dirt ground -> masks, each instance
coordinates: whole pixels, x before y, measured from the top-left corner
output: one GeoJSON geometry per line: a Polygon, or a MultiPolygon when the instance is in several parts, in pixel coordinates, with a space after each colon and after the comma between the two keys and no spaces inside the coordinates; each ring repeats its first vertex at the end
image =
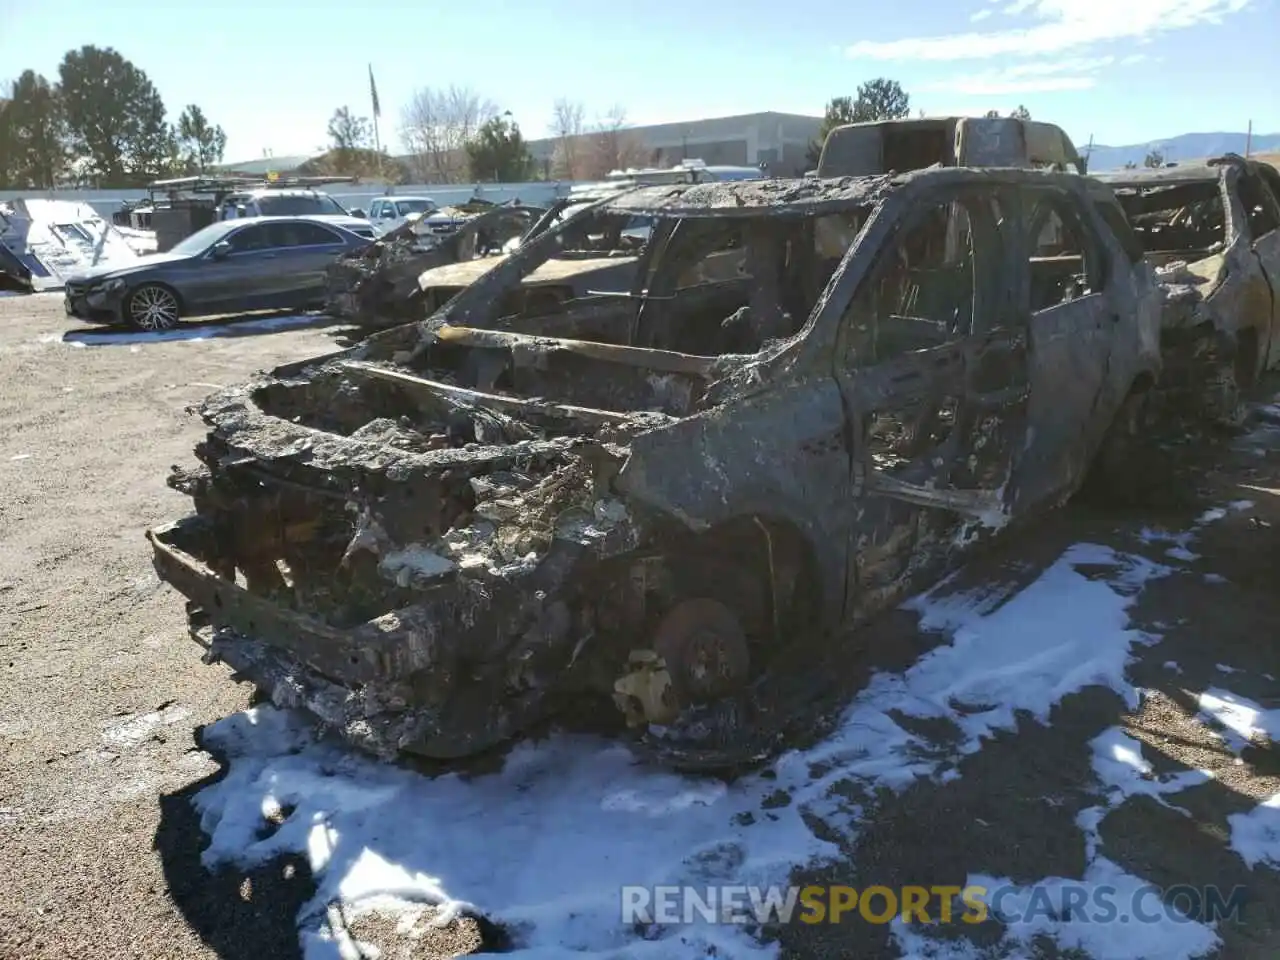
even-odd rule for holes
{"type": "Polygon", "coordinates": [[[164,486],[169,464],[187,463],[200,430],[184,406],[259,369],[336,348],[332,337],[319,329],[174,342],[74,346],[61,339],[73,327],[56,295],[0,298],[0,865],[0,957],[208,957],[222,955],[218,941],[254,935],[262,957],[297,953],[291,919],[271,936],[271,924],[245,927],[240,890],[202,890],[197,882],[198,824],[173,800],[179,818],[166,817],[163,797],[208,775],[215,765],[193,747],[192,728],[246,706],[251,691],[228,681],[226,668],[201,666],[197,649],[186,637],[182,604],[153,574],[144,528],[183,514],[186,499],[164,486]],[[174,901],[185,895],[210,897],[209,928],[202,933],[190,918],[201,913],[174,901]]]}
{"type": "MultiPolygon", "coordinates": [[[[164,486],[169,464],[188,464],[200,424],[183,409],[214,389],[265,367],[335,349],[334,329],[312,328],[184,342],[115,342],[82,347],[63,341],[70,324],[56,296],[0,298],[0,958],[246,958],[298,956],[294,917],[311,892],[302,862],[277,863],[249,875],[207,875],[198,864],[204,838],[189,799],[219,768],[195,743],[192,730],[248,705],[251,690],[229,682],[226,667],[204,665],[186,634],[181,599],[155,578],[143,529],[185,513],[187,500],[164,486]]],[[[1205,528],[1193,549],[1200,557],[1144,590],[1135,618],[1164,638],[1142,652],[1129,674],[1149,691],[1134,716],[1112,692],[1092,687],[1063,700],[1045,727],[1029,719],[962,763],[956,783],[919,785],[885,802],[863,797],[868,812],[858,835],[841,841],[847,862],[801,873],[799,880],[856,885],[962,883],[971,871],[1028,882],[1050,875],[1081,876],[1085,841],[1073,818],[1094,801],[1088,740],[1120,722],[1143,743],[1156,770],[1209,769],[1217,778],[1171,798],[1185,814],[1146,798],[1126,801],[1108,816],[1101,828],[1105,856],[1158,884],[1245,885],[1250,893],[1243,924],[1220,927],[1227,959],[1280,956],[1280,875],[1264,867],[1250,871],[1228,846],[1226,819],[1280,790],[1280,760],[1265,744],[1246,752],[1242,764],[1194,719],[1196,693],[1217,684],[1272,707],[1280,704],[1280,656],[1275,561],[1280,558],[1280,446],[1238,442],[1218,469],[1196,473],[1182,501],[1158,510],[1118,512],[1073,505],[964,574],[974,580],[1033,576],[1073,541],[1089,540],[1160,558],[1168,544],[1142,545],[1135,535],[1145,524],[1185,530],[1204,504],[1249,498],[1256,507],[1205,528]]],[[[775,930],[788,957],[895,957],[886,928],[855,924],[775,930]]],[[[889,620],[884,656],[909,662],[922,648],[912,624],[889,620]]],[[[474,947],[473,930],[434,946],[446,956],[474,947]]]]}

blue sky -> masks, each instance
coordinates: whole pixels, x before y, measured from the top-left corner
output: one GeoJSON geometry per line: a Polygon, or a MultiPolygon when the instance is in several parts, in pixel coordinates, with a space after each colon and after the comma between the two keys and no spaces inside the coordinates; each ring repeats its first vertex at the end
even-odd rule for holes
{"type": "Polygon", "coordinates": [[[892,3],[814,0],[795,6],[761,0],[651,0],[633,4],[578,0],[537,3],[296,0],[228,0],[196,6],[125,0],[0,0],[0,80],[31,67],[54,79],[64,50],[87,43],[115,47],[150,75],[174,118],[185,103],[196,102],[228,132],[227,160],[309,153],[324,143],[327,119],[340,104],[369,115],[368,63],[372,61],[382,106],[381,139],[399,153],[400,111],[417,87],[455,84],[471,87],[515,116],[528,138],[547,135],[553,101],[562,95],[583,102],[588,121],[621,104],[632,123],[663,122],[765,110],[818,114],[829,97],[854,93],[859,82],[878,75],[898,79],[911,95],[913,112],[969,114],[1025,104],[1035,117],[1061,123],[1077,143],[1137,143],[1190,131],[1243,131],[1252,118],[1255,133],[1280,133],[1280,71],[1273,58],[1280,35],[1280,0],[901,0],[892,3]]]}

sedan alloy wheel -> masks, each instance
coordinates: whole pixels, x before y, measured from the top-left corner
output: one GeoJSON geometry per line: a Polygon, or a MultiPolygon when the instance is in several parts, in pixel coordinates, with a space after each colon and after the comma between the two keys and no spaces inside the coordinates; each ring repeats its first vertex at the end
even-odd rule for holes
{"type": "Polygon", "coordinates": [[[129,299],[127,311],[129,320],[139,329],[150,331],[166,330],[175,326],[179,318],[179,305],[176,297],[168,288],[148,283],[132,293],[129,299]]]}

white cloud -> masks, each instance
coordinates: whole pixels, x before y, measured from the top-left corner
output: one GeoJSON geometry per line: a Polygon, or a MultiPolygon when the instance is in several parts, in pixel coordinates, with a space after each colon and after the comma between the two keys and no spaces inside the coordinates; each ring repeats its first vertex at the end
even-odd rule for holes
{"type": "Polygon", "coordinates": [[[1076,76],[1046,77],[1031,79],[1007,78],[998,74],[981,74],[954,78],[948,85],[957,92],[972,96],[993,96],[997,95],[1073,91],[1090,89],[1097,85],[1097,78],[1092,76],[1076,76]]]}
{"type": "Polygon", "coordinates": [[[1097,71],[1116,62],[1113,56],[1090,58],[1069,58],[1053,61],[1034,61],[1015,64],[978,73],[950,77],[926,86],[926,90],[955,92],[971,96],[986,96],[1090,89],[1097,84],[1097,71]]]}
{"type": "Polygon", "coordinates": [[[993,12],[989,9],[982,9],[972,14],[969,18],[971,22],[978,22],[991,16],[993,12]]]}
{"type": "Polygon", "coordinates": [[[1092,0],[1017,0],[1004,10],[1020,13],[1024,10],[1038,23],[1026,28],[925,37],[912,37],[887,42],[861,41],[845,49],[850,58],[908,61],[913,60],[948,61],[1006,56],[1032,56],[1054,54],[1110,41],[1149,39],[1153,35],[1221,21],[1224,16],[1239,12],[1254,0],[1131,0],[1121,3],[1092,0]]]}

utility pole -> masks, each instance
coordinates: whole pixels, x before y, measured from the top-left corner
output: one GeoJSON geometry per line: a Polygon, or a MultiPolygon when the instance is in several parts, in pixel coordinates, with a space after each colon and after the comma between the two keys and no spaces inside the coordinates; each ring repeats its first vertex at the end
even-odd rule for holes
{"type": "Polygon", "coordinates": [[[1252,120],[1250,119],[1248,122],[1244,155],[1246,159],[1250,157],[1251,143],[1252,120]]]}

